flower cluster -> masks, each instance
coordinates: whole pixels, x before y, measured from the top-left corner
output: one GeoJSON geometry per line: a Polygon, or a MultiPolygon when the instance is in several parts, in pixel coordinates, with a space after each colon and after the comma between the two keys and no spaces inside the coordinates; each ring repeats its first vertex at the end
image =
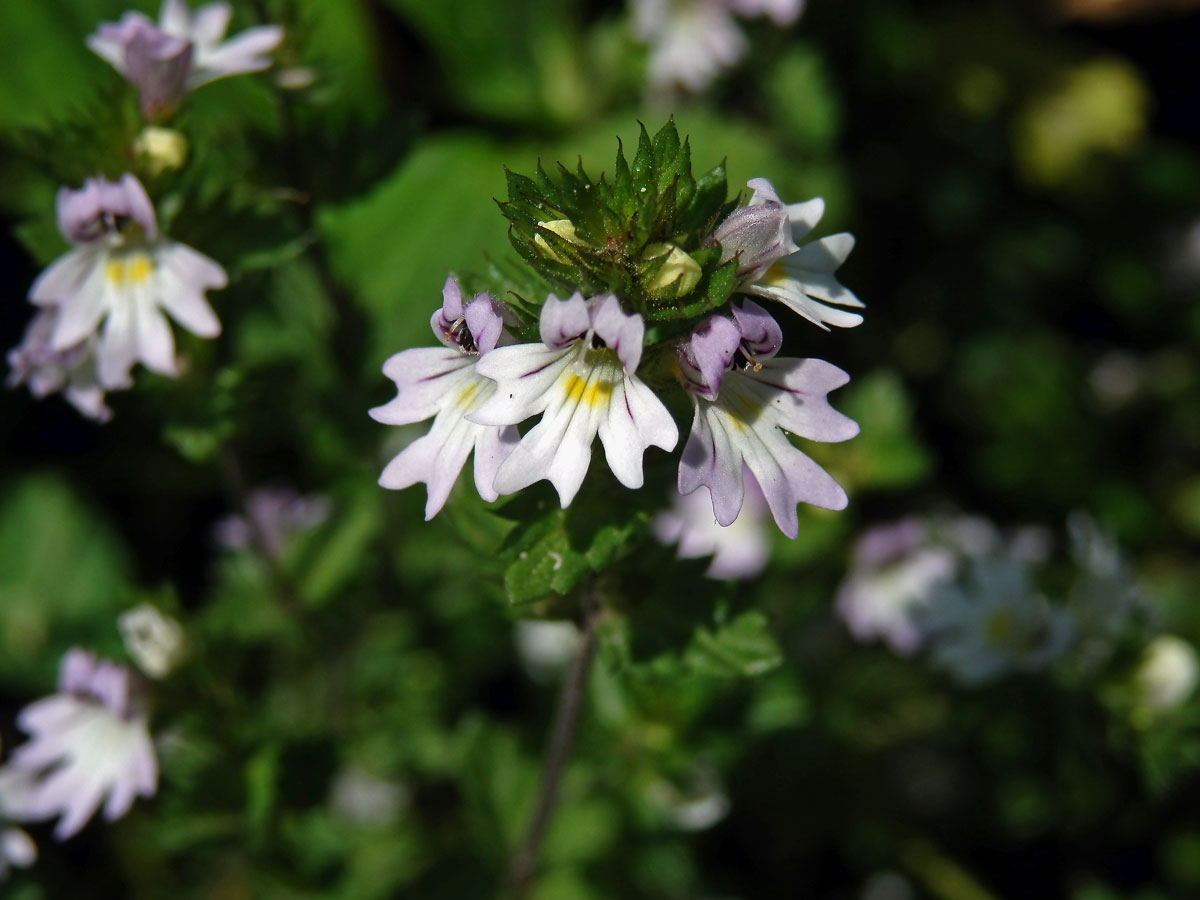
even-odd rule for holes
{"type": "Polygon", "coordinates": [[[76,834],[103,804],[103,817],[110,822],[126,814],[137,796],[150,797],[155,793],[157,782],[157,759],[148,729],[147,715],[134,676],[126,667],[98,659],[88,652],[76,648],[68,652],[61,663],[58,692],[26,707],[18,716],[18,725],[30,735],[30,740],[15,749],[0,771],[0,810],[13,821],[39,821],[58,817],[54,835],[62,841],[76,834]]]}
{"type": "MultiPolygon", "coordinates": [[[[832,274],[854,244],[846,234],[799,246],[821,215],[820,200],[787,207],[765,179],[754,179],[749,202],[708,223],[694,240],[696,250],[658,251],[653,227],[644,229],[645,246],[605,252],[594,230],[585,238],[572,220],[542,219],[517,248],[563,282],[603,277],[616,284],[651,285],[637,299],[613,289],[587,297],[579,289],[564,299],[552,292],[539,306],[536,341],[518,342],[524,324],[513,311],[484,292],[465,302],[458,281],[449,277],[431,325],[444,348],[405,350],[388,360],[383,370],[399,388],[395,400],[371,412],[378,421],[399,426],[435,417],[430,432],[410,445],[386,467],[379,482],[389,489],[428,484],[427,519],[441,508],[471,449],[475,452],[475,486],[486,501],[548,479],[565,508],[575,498],[591,465],[592,445],[598,436],[610,471],[625,488],[642,487],[644,455],[652,446],[670,452],[679,444],[679,428],[665,401],[672,395],[692,405],[693,422],[678,465],[677,488],[682,496],[707,488],[706,507],[722,528],[737,521],[747,495],[760,496],[783,534],[797,536],[799,502],[839,510],[848,502],[840,485],[787,439],[789,434],[816,441],[843,441],[857,434],[857,424],[831,408],[826,395],[849,381],[846,373],[825,361],[777,356],[784,340],[780,325],[751,296],[776,301],[823,328],[858,325],[862,317],[839,308],[863,306],[832,274]],[[685,304],[691,291],[706,295],[685,331],[675,328],[667,339],[648,337],[647,317],[678,318],[672,303],[685,304]],[[673,273],[670,291],[656,294],[653,279],[638,281],[637,267],[652,255],[659,282],[664,268],[673,273]],[[634,273],[624,280],[610,272],[623,258],[634,273]],[[523,434],[515,427],[534,417],[541,418],[523,434]],[[712,287],[725,276],[723,293],[712,287]],[[577,270],[560,264],[578,260],[577,270]]],[[[747,575],[755,565],[716,565],[716,573],[747,575]]],[[[659,529],[669,540],[683,536],[683,523],[659,529]]],[[[609,244],[617,248],[635,233],[631,228],[609,244]]],[[[695,555],[695,542],[684,538],[683,554],[695,555]]]]}
{"type": "MultiPolygon", "coordinates": [[[[210,338],[220,334],[220,322],[204,295],[227,284],[226,272],[216,261],[161,234],[154,204],[139,178],[127,172],[116,181],[94,176],[77,189],[61,188],[57,198],[58,228],[73,248],[40,274],[27,295],[38,309],[20,345],[8,352],[9,387],[25,383],[37,398],[60,391],[85,416],[103,422],[112,417],[104,395],[132,386],[131,370],[138,362],[158,373],[173,377],[181,371],[168,318],[199,337],[210,338]]],[[[91,49],[114,65],[138,89],[143,113],[150,120],[160,119],[176,108],[188,90],[217,78],[264,69],[270,62],[266,55],[283,37],[277,26],[257,27],[222,43],[232,11],[226,3],[213,3],[192,13],[183,0],[165,0],[157,26],[139,12],[128,12],[118,23],[105,23],[86,41],[91,49]]],[[[175,131],[151,126],[124,153],[144,161],[149,174],[183,165],[187,142],[175,131]]]]}

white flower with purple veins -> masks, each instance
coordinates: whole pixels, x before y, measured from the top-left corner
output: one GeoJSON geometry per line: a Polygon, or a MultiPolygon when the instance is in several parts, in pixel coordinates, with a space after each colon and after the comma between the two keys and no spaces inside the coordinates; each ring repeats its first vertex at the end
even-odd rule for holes
{"type": "Polygon", "coordinates": [[[103,803],[103,817],[110,822],[126,814],[137,796],[150,797],[156,792],[157,762],[147,725],[147,717],[133,690],[130,671],[121,665],[95,659],[95,655],[76,648],[65,654],[60,668],[59,692],[29,705],[18,715],[17,723],[31,738],[16,749],[0,771],[0,803],[10,820],[37,821],[59,817],[54,836],[63,841],[78,832],[103,803]]]}
{"type": "Polygon", "coordinates": [[[493,501],[499,496],[493,484],[498,470],[520,438],[517,430],[506,423],[478,424],[466,417],[494,394],[497,384],[479,371],[482,363],[498,352],[497,346],[512,341],[504,328],[503,308],[484,292],[464,304],[460,286],[452,276],[445,281],[442,307],[431,317],[431,328],[445,347],[408,349],[388,358],[382,371],[397,384],[398,394],[390,403],[370,410],[371,417],[384,424],[407,425],[435,417],[430,432],[412,443],[389,463],[379,478],[380,486],[398,490],[423,481],[427,486],[426,521],[440,511],[472,449],[475,455],[474,474],[477,491],[484,500],[493,501]]]}
{"type": "Polygon", "coordinates": [[[478,373],[498,382],[492,397],[469,416],[472,421],[494,426],[513,425],[540,413],[542,420],[527,433],[496,473],[494,488],[501,494],[509,494],[545,478],[557,489],[562,507],[568,506],[580,488],[590,464],[592,443],[599,434],[609,467],[619,482],[632,489],[643,485],[642,459],[645,450],[654,445],[668,451],[678,442],[678,430],[666,407],[635,374],[641,358],[645,327],[641,315],[624,313],[615,295],[605,294],[586,300],[578,293],[563,301],[551,295],[542,307],[539,324],[542,343],[499,348],[479,361],[478,373]]]}
{"type": "Polygon", "coordinates": [[[10,388],[26,383],[34,397],[39,399],[61,390],[66,398],[81,414],[100,422],[107,422],[113,414],[104,401],[105,389],[98,383],[94,356],[95,338],[89,338],[65,349],[55,351],[51,342],[59,316],[58,309],[50,308],[37,313],[27,328],[22,343],[8,352],[7,357],[10,373],[7,383],[10,388]]]}
{"type": "Polygon", "coordinates": [[[652,522],[652,530],[656,538],[665,544],[678,543],[678,557],[682,559],[713,557],[705,576],[715,579],[750,579],[758,575],[766,566],[770,553],[770,539],[767,529],[768,505],[761,489],[749,469],[744,469],[745,486],[743,505],[735,521],[726,527],[715,521],[712,501],[708,490],[696,490],[685,495],[674,493],[671,508],[659,513],[652,522]]]}
{"type": "Polygon", "coordinates": [[[733,308],[734,320],[718,314],[705,321],[677,351],[681,374],[692,397],[695,413],[691,434],[684,449],[678,473],[678,490],[686,495],[703,485],[709,489],[717,522],[726,527],[737,519],[745,494],[743,466],[747,467],[758,481],[778,528],[791,539],[798,534],[797,504],[802,502],[838,511],[847,505],[846,494],[830,475],[789,442],[784,432],[823,442],[845,441],[859,433],[857,423],[829,407],[827,393],[849,382],[845,372],[822,360],[775,357],[782,339],[778,325],[759,305],[749,302],[733,308]]]}
{"type": "Polygon", "coordinates": [[[712,238],[722,248],[722,261],[738,258],[738,292],[755,295],[781,303],[825,330],[831,325],[850,328],[861,323],[862,316],[837,307],[863,308],[864,304],[838,281],[834,274],[854,247],[854,237],[847,233],[838,233],[799,247],[796,242],[810,233],[824,214],[824,201],[818,198],[799,204],[783,205],[768,179],[757,178],[747,182],[754,192],[748,204],[733,211],[714,231],[712,238]]]}
{"type": "Polygon", "coordinates": [[[283,39],[283,30],[277,26],[262,26],[251,28],[228,40],[223,40],[233,11],[227,2],[211,3],[192,13],[185,0],[164,0],[157,25],[140,12],[127,12],[118,23],[102,23],[87,39],[88,47],[108,62],[138,89],[143,113],[148,119],[171,112],[188,91],[220,78],[263,70],[272,65],[269,55],[283,39]]]}
{"type": "MultiPolygon", "coordinates": [[[[162,375],[177,375],[174,340],[165,312],[186,329],[202,337],[213,337],[220,333],[220,323],[205,297],[205,291],[226,285],[225,272],[216,262],[188,247],[164,238],[158,233],[154,209],[142,185],[130,174],[115,183],[95,177],[78,190],[60,189],[58,196],[58,220],[61,233],[76,246],[36,278],[28,297],[33,304],[55,313],[47,347],[41,343],[42,353],[64,354],[64,359],[82,367],[87,354],[75,355],[83,345],[95,359],[95,381],[103,391],[131,386],[130,370],[138,361],[162,375]]],[[[76,380],[81,389],[91,387],[89,378],[76,380]]]]}
{"type": "Polygon", "coordinates": [[[932,601],[920,614],[933,664],[949,672],[964,685],[973,686],[994,680],[1012,671],[1033,672],[1043,670],[1061,655],[1076,636],[1071,620],[1065,611],[1052,605],[1029,585],[1027,569],[1023,565],[1001,560],[983,560],[973,564],[964,584],[937,586],[932,601]]]}
{"type": "Polygon", "coordinates": [[[958,554],[951,548],[934,542],[925,524],[916,519],[907,519],[896,523],[873,527],[864,533],[855,543],[851,575],[839,587],[835,603],[837,612],[856,639],[866,641],[881,638],[899,655],[909,656],[922,645],[924,633],[918,622],[919,611],[929,604],[935,587],[953,579],[958,571],[958,554]]]}

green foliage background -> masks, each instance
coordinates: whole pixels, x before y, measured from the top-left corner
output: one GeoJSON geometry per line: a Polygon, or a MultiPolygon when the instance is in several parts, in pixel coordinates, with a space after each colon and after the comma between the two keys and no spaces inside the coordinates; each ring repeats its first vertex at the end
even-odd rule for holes
{"type": "MultiPolygon", "coordinates": [[[[193,662],[161,687],[154,723],[163,771],[158,797],[60,847],[39,827],[40,865],[0,887],[17,900],[64,897],[495,897],[533,806],[557,678],[521,665],[513,622],[577,616],[576,583],[618,564],[581,732],[530,895],[543,899],[737,897],[1144,900],[1200,894],[1200,699],[1147,721],[1132,714],[1127,693],[1136,647],[1088,678],[1017,676],[968,692],[922,664],[852,641],[831,610],[857,532],[910,513],[957,509],[1061,531],[1070,512],[1087,510],[1126,548],[1160,628],[1200,642],[1197,547],[1200,536],[1200,249],[1186,238],[1200,208],[1200,150],[1194,73],[1174,60],[1200,33],[1196,14],[1104,26],[1059,22],[1036,4],[814,0],[792,30],[745,21],[752,52],[708,93],[667,108],[643,103],[643,58],[618,4],[480,0],[266,0],[236,5],[234,29],[273,20],[289,29],[279,67],[311,69],[311,86],[284,91],[267,75],[221,81],[197,92],[175,123],[191,141],[188,167],[150,182],[170,235],[223,262],[232,286],[212,296],[225,333],[210,343],[178,335],[191,367],[175,382],[140,371],[136,390],[112,396],[115,421],[95,428],[57,399],[36,403],[19,390],[0,398],[0,735],[16,744],[13,713],[52,689],[59,655],[73,644],[124,657],[114,617],[147,600],[187,623],[193,662]],[[777,541],[768,573],[745,586],[703,580],[704,561],[675,562],[672,549],[639,543],[647,518],[597,464],[575,506],[560,514],[546,484],[493,511],[463,481],[437,520],[422,522],[423,491],[388,493],[374,484],[397,439],[365,414],[394,393],[378,370],[392,352],[431,343],[427,322],[448,271],[483,278],[515,257],[501,210],[506,174],[581,158],[593,176],[672,112],[700,173],[725,160],[731,189],[765,175],[786,199],[826,198],[821,234],[853,230],[859,244],[839,275],[869,305],[863,326],[833,335],[785,322],[787,354],[829,359],[853,375],[833,401],[863,427],[854,442],[811,448],[852,496],[846,513],[802,509],[800,538],[777,541]],[[331,498],[334,515],[290,543],[277,569],[216,546],[211,528],[253,485],[281,483],[331,498]],[[348,771],[393,798],[389,816],[355,821],[335,799],[348,771]],[[728,803],[727,813],[697,829],[696,803],[728,803]]],[[[31,278],[66,248],[53,225],[56,187],[128,167],[120,153],[140,128],[134,96],[82,39],[125,8],[118,0],[9,3],[0,66],[0,208],[9,226],[4,339],[19,342],[31,278]]],[[[648,456],[647,488],[667,500],[675,470],[664,454],[648,456]]],[[[1062,541],[1046,589],[1067,582],[1062,541]]]]}

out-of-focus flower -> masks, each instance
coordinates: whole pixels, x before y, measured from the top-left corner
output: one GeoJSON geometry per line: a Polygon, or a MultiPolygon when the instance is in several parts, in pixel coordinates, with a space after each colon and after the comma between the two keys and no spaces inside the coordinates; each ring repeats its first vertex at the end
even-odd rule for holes
{"type": "Polygon", "coordinates": [[[6,879],[11,868],[28,868],[37,858],[37,848],[33,841],[22,829],[6,826],[5,796],[0,789],[0,881],[6,879]]]}
{"type": "Polygon", "coordinates": [[[794,23],[803,9],[804,0],[631,0],[633,33],[636,39],[650,46],[647,76],[650,90],[661,95],[677,87],[693,93],[704,91],[721,71],[735,65],[747,50],[748,42],[735,20],[735,14],[745,17],[767,16],[777,27],[786,27],[794,23]]]}
{"type": "Polygon", "coordinates": [[[395,822],[407,807],[410,801],[409,791],[402,782],[373,775],[357,765],[352,764],[338,771],[330,786],[329,803],[335,815],[344,820],[358,825],[385,826],[395,822]]]}
{"type": "Polygon", "coordinates": [[[29,292],[30,302],[54,313],[54,318],[38,322],[38,339],[42,330],[49,331],[49,338],[17,349],[28,353],[39,376],[53,372],[44,361],[48,354],[62,354],[69,389],[87,390],[89,407],[98,401],[88,373],[75,371],[95,359],[95,381],[103,391],[124,388],[131,385],[130,369],[139,361],[158,374],[177,375],[174,340],[164,311],[185,328],[202,337],[213,337],[220,333],[220,323],[204,296],[206,291],[226,285],[225,271],[208,257],[158,234],[154,209],[141,183],[128,174],[117,183],[94,177],[78,190],[60,189],[58,196],[59,229],[76,247],[54,263],[36,279],[29,292]]]}
{"type": "Polygon", "coordinates": [[[266,69],[272,63],[269,55],[283,39],[283,30],[275,25],[251,28],[228,40],[224,40],[232,12],[230,5],[222,2],[208,4],[192,13],[185,0],[164,0],[157,25],[140,12],[127,12],[119,22],[102,24],[87,40],[88,47],[108,62],[138,89],[143,114],[151,119],[170,114],[188,91],[217,79],[266,69]]]}
{"type": "Polygon", "coordinates": [[[965,685],[973,686],[994,680],[1010,672],[1035,672],[1046,668],[1066,650],[1074,635],[1070,617],[1031,589],[1025,567],[1010,561],[993,559],[974,562],[963,584],[937,586],[931,603],[921,612],[920,624],[928,633],[928,646],[933,663],[947,671],[965,685]]]}
{"type": "Polygon", "coordinates": [[[835,603],[837,612],[855,638],[863,642],[881,637],[898,654],[909,656],[921,646],[924,635],[917,621],[918,611],[930,602],[934,588],[953,579],[958,572],[958,554],[949,546],[934,544],[926,524],[916,519],[906,520],[869,529],[855,543],[851,575],[839,587],[835,603]]]}
{"type": "Polygon", "coordinates": [[[408,349],[389,358],[382,371],[397,384],[398,394],[389,404],[369,410],[372,418],[387,425],[405,425],[435,417],[429,433],[409,445],[386,466],[378,481],[382,487],[399,490],[420,482],[427,483],[426,521],[442,508],[469,455],[474,451],[474,480],[480,497],[491,502],[498,496],[494,483],[498,471],[517,443],[520,434],[512,425],[478,424],[466,417],[493,396],[497,385],[480,371],[480,363],[512,341],[504,326],[504,309],[484,292],[464,304],[460,286],[451,275],[443,286],[443,305],[432,315],[431,328],[445,347],[408,349]]]}
{"type": "Polygon", "coordinates": [[[150,604],[145,603],[124,612],[118,619],[118,625],[127,651],[138,667],[149,677],[160,679],[171,673],[183,659],[185,652],[185,643],[183,629],[179,622],[163,614],[150,604]]]}
{"type": "Polygon", "coordinates": [[[1135,677],[1140,703],[1144,708],[1152,712],[1173,708],[1184,702],[1192,693],[1200,676],[1200,666],[1195,648],[1187,641],[1174,635],[1164,634],[1156,637],[1146,646],[1142,660],[1135,677]]]}
{"type": "Polygon", "coordinates": [[[714,231],[712,238],[722,248],[722,261],[738,258],[739,292],[758,296],[781,303],[825,330],[830,326],[852,327],[862,323],[862,316],[836,307],[862,308],[864,304],[838,281],[834,273],[847,258],[855,243],[852,234],[838,233],[799,247],[796,242],[811,232],[824,213],[824,202],[819,198],[798,204],[784,205],[768,179],[757,178],[747,182],[753,193],[747,205],[735,209],[714,231]]]}
{"type": "Polygon", "coordinates": [[[1076,18],[1107,22],[1112,22],[1164,12],[1177,12],[1182,13],[1197,6],[1199,0],[1050,0],[1051,4],[1059,14],[1065,18],[1076,18]]]}
{"type": "Polygon", "coordinates": [[[736,519],[729,526],[723,526],[715,520],[712,500],[708,489],[698,489],[686,495],[673,494],[670,508],[659,513],[652,522],[652,529],[657,539],[665,544],[678,543],[678,556],[684,560],[712,556],[706,576],[715,579],[749,579],[758,575],[766,566],[770,553],[770,539],[767,529],[768,506],[762,491],[752,473],[746,468],[743,473],[745,484],[743,505],[736,519]]]}
{"type": "Polygon", "coordinates": [[[581,639],[580,630],[570,621],[519,620],[514,627],[514,639],[519,658],[523,668],[535,681],[544,682],[552,680],[561,673],[575,656],[581,639]]]}
{"type": "Polygon", "coordinates": [[[692,832],[708,829],[725,817],[731,808],[731,803],[718,772],[709,766],[699,765],[691,772],[686,785],[681,787],[665,779],[658,779],[650,785],[647,794],[649,799],[662,809],[669,821],[680,830],[692,832]]]}
{"type": "Polygon", "coordinates": [[[834,442],[848,439],[859,433],[857,424],[828,405],[827,393],[847,383],[847,374],[822,360],[775,357],[783,339],[777,323],[761,307],[749,301],[733,310],[734,320],[717,314],[704,322],[678,348],[679,373],[694,402],[694,421],[678,470],[678,492],[687,495],[702,485],[708,487],[717,523],[726,527],[736,520],[744,500],[744,467],[754,474],[779,529],[793,539],[798,533],[797,503],[803,502],[834,510],[846,507],[846,494],[829,474],[786,440],[785,430],[810,440],[834,442]]]}
{"type": "Polygon", "coordinates": [[[290,488],[276,486],[255,489],[246,497],[245,515],[233,515],[219,520],[214,527],[215,540],[227,549],[242,550],[254,547],[276,560],[282,554],[288,541],[293,535],[317,526],[327,520],[331,510],[330,500],[322,495],[302,496],[290,488]]]}
{"type": "Polygon", "coordinates": [[[22,343],[8,352],[7,361],[10,368],[7,384],[10,388],[26,383],[34,397],[39,399],[61,390],[68,401],[82,414],[99,422],[107,422],[113,414],[105,402],[105,389],[98,383],[94,355],[96,337],[91,337],[63,350],[54,350],[51,339],[56,329],[59,315],[58,309],[50,308],[37,313],[28,326],[22,343]]]}
{"type": "Polygon", "coordinates": [[[182,133],[173,129],[152,125],[144,128],[139,134],[133,145],[133,150],[152,175],[181,168],[186,161],[188,150],[187,140],[182,133]]]}
{"type": "Polygon", "coordinates": [[[60,668],[59,692],[25,707],[16,722],[31,738],[16,749],[0,771],[0,803],[8,817],[16,821],[36,821],[60,817],[53,834],[62,841],[77,833],[103,803],[103,817],[110,822],[126,814],[137,796],[150,797],[156,791],[157,763],[144,709],[134,691],[129,669],[110,662],[97,660],[93,654],[76,648],[65,654],[60,668]]]}
{"type": "Polygon", "coordinates": [[[619,483],[636,489],[643,484],[642,457],[651,445],[670,451],[678,441],[678,430],[666,407],[635,374],[641,358],[645,325],[640,315],[624,313],[615,295],[607,294],[586,300],[579,292],[564,301],[550,295],[541,309],[540,324],[541,344],[522,344],[498,349],[479,360],[477,371],[498,384],[490,398],[467,417],[471,421],[490,426],[511,426],[541,412],[542,420],[527,433],[496,473],[494,489],[506,495],[545,478],[553,483],[563,507],[568,506],[580,488],[590,464],[592,443],[599,435],[609,466],[619,483]]]}

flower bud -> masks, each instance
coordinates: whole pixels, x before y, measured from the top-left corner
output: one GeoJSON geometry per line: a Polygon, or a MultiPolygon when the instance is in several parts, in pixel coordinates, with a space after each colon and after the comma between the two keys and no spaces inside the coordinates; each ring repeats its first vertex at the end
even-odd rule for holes
{"type": "Polygon", "coordinates": [[[656,263],[661,260],[661,264],[648,284],[649,289],[656,292],[666,291],[673,288],[672,297],[683,296],[691,292],[699,282],[702,274],[701,268],[693,258],[676,245],[668,243],[649,244],[643,252],[643,259],[656,263]]]}
{"type": "Polygon", "coordinates": [[[151,176],[156,176],[166,171],[178,169],[184,165],[188,152],[188,144],[186,138],[179,132],[173,129],[157,126],[146,126],[138,136],[134,144],[133,148],[140,161],[144,163],[151,176]]]}
{"type": "Polygon", "coordinates": [[[175,620],[162,614],[150,604],[142,604],[121,614],[118,624],[127,652],[139,668],[147,675],[156,679],[163,678],[176,668],[182,660],[185,650],[185,644],[182,626],[175,620]]]}
{"type": "MultiPolygon", "coordinates": [[[[538,221],[537,226],[552,232],[570,243],[582,245],[582,241],[578,238],[574,224],[570,219],[558,219],[560,220],[538,221]]],[[[536,234],[534,240],[534,245],[546,256],[560,263],[569,264],[569,260],[565,259],[553,249],[541,234],[536,234]]]]}

